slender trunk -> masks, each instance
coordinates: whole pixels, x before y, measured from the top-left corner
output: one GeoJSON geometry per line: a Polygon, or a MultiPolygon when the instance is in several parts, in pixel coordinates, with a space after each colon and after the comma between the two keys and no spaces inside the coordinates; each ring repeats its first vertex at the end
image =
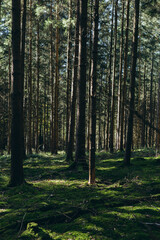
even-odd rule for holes
{"type": "Polygon", "coordinates": [[[91,13],[90,18],[90,33],[89,37],[90,35],[89,46],[89,66],[88,81],[88,112],[87,127],[87,149],[89,152],[89,136],[90,132],[89,134],[90,128],[90,96],[91,80],[91,68],[92,52],[92,30],[93,18],[92,14],[93,16],[93,0],[91,0],[90,5],[90,9],[91,13]]]}
{"type": "Polygon", "coordinates": [[[28,78],[29,82],[28,84],[29,86],[29,106],[28,104],[29,112],[29,118],[28,135],[28,153],[31,154],[32,152],[32,0],[30,0],[29,5],[29,9],[30,7],[29,12],[29,80],[28,78]]]}
{"type": "MultiPolygon", "coordinates": [[[[156,126],[159,130],[160,128],[160,72],[159,75],[158,88],[158,92],[157,107],[157,121],[156,126]]],[[[156,156],[159,151],[160,143],[160,133],[157,132],[156,135],[156,156]]]]}
{"type": "MultiPolygon", "coordinates": [[[[154,58],[154,53],[152,53],[152,59],[151,74],[151,83],[150,87],[151,85],[150,90],[150,122],[152,126],[153,123],[153,102],[152,98],[153,84],[153,72],[154,58]]],[[[152,139],[153,131],[151,127],[149,129],[149,147],[152,147],[152,139]]]]}
{"type": "Polygon", "coordinates": [[[12,44],[13,66],[13,71],[12,76],[13,74],[12,85],[12,91],[11,95],[12,103],[12,117],[11,138],[11,171],[10,186],[12,186],[21,185],[24,181],[23,167],[22,138],[22,108],[23,104],[22,99],[22,91],[21,66],[20,45],[20,39],[21,33],[20,29],[21,17],[21,7],[20,0],[12,0],[12,44]]]}
{"type": "Polygon", "coordinates": [[[46,90],[46,78],[44,81],[44,96],[43,111],[43,150],[46,151],[46,98],[47,100],[46,95],[47,91],[46,90]]]}
{"type": "Polygon", "coordinates": [[[144,88],[143,95],[144,95],[143,100],[142,108],[143,114],[143,119],[142,126],[141,130],[142,128],[141,135],[141,147],[144,148],[145,146],[145,142],[146,130],[145,132],[146,127],[145,122],[144,122],[146,118],[146,66],[144,63],[144,75],[143,80],[144,80],[143,84],[144,84],[143,90],[144,88]]]}
{"type": "Polygon", "coordinates": [[[121,117],[121,129],[120,127],[121,131],[120,147],[120,151],[123,151],[123,147],[124,143],[123,139],[124,135],[124,107],[126,103],[126,88],[127,74],[128,58],[128,42],[129,26],[129,18],[130,4],[130,0],[127,0],[126,11],[126,24],[125,35],[125,39],[124,56],[124,68],[123,81],[122,100],[121,117]]]}
{"type": "MultiPolygon", "coordinates": [[[[25,50],[25,44],[26,28],[26,0],[23,0],[23,6],[22,23],[21,40],[21,68],[22,84],[22,104],[23,104],[24,92],[24,66],[25,50]]],[[[22,121],[21,119],[22,123],[22,136],[23,152],[23,156],[25,159],[26,154],[25,149],[24,130],[24,116],[23,105],[22,106],[22,121]]]]}
{"type": "Polygon", "coordinates": [[[122,103],[121,105],[122,97],[122,75],[123,59],[123,49],[124,41],[123,37],[124,21],[124,0],[123,0],[122,5],[122,9],[121,26],[121,37],[120,50],[119,71],[119,76],[118,93],[118,104],[117,121],[117,128],[116,135],[117,133],[116,140],[116,149],[118,150],[120,147],[120,129],[121,123],[120,125],[121,117],[121,107],[122,103]]]}
{"type": "Polygon", "coordinates": [[[36,143],[35,145],[36,153],[38,153],[39,139],[39,83],[40,77],[39,73],[40,63],[40,56],[39,41],[39,20],[38,18],[37,25],[37,90],[36,99],[37,97],[36,102],[36,143]]]}
{"type": "Polygon", "coordinates": [[[52,0],[50,2],[50,20],[51,22],[49,32],[50,30],[50,77],[51,93],[51,140],[50,138],[51,142],[50,144],[51,146],[51,153],[54,153],[54,143],[53,145],[54,141],[54,85],[53,68],[53,23],[52,25],[53,17],[53,12],[52,14],[53,9],[52,0]]]}
{"type": "Polygon", "coordinates": [[[8,154],[10,154],[11,148],[11,50],[9,46],[9,64],[8,68],[9,66],[8,77],[8,154]]]}
{"type": "Polygon", "coordinates": [[[66,151],[68,147],[68,135],[69,125],[70,111],[71,101],[70,103],[71,99],[71,81],[72,77],[71,62],[71,51],[72,45],[71,36],[72,24],[71,26],[72,12],[72,0],[69,0],[69,21],[68,38],[67,55],[67,96],[66,101],[67,99],[67,105],[66,103],[67,107],[66,120],[66,151]]]}
{"type": "Polygon", "coordinates": [[[53,148],[53,153],[56,154],[57,154],[58,148],[58,103],[59,85],[59,28],[58,23],[59,25],[59,0],[57,0],[56,7],[56,19],[57,23],[56,30],[56,47],[55,45],[56,51],[55,49],[56,55],[56,61],[55,78],[55,91],[54,108],[54,131],[53,148]]]}
{"type": "Polygon", "coordinates": [[[76,164],[82,164],[85,168],[86,163],[85,154],[85,119],[86,99],[86,52],[87,32],[87,0],[80,0],[80,32],[79,53],[79,67],[78,88],[78,94],[77,115],[77,119],[76,140],[76,151],[75,160],[76,164]]]}
{"type": "Polygon", "coordinates": [[[115,114],[115,82],[116,66],[116,60],[117,54],[116,56],[117,40],[117,14],[118,0],[116,0],[115,7],[115,24],[114,41],[114,52],[113,63],[113,67],[112,84],[112,88],[111,105],[111,113],[110,130],[110,141],[109,143],[110,151],[112,154],[114,147],[114,132],[115,124],[114,120],[115,114]]]}
{"type": "Polygon", "coordinates": [[[130,90],[131,97],[129,106],[130,106],[129,110],[128,127],[127,138],[127,142],[125,156],[124,161],[125,165],[130,165],[131,148],[133,135],[133,122],[134,106],[135,90],[135,86],[136,68],[137,56],[138,38],[138,31],[139,13],[139,6],[140,0],[135,0],[135,12],[134,17],[133,32],[132,51],[132,56],[131,71],[130,90]]]}
{"type": "Polygon", "coordinates": [[[75,42],[74,59],[73,80],[72,78],[72,91],[71,112],[69,124],[69,138],[67,151],[67,155],[66,159],[67,161],[72,160],[73,160],[73,146],[74,140],[75,122],[75,110],[76,106],[77,88],[77,83],[78,65],[78,58],[79,40],[79,0],[77,0],[77,8],[76,19],[77,17],[76,24],[76,31],[75,42]]]}
{"type": "Polygon", "coordinates": [[[110,46],[110,50],[109,65],[109,69],[108,86],[108,95],[107,112],[107,120],[106,137],[106,150],[108,150],[109,144],[109,133],[110,119],[111,103],[111,82],[112,66],[112,56],[113,40],[113,26],[114,10],[114,1],[112,0],[112,12],[111,29],[110,46]]]}
{"type": "Polygon", "coordinates": [[[90,131],[90,135],[89,154],[89,184],[94,184],[95,182],[95,152],[96,148],[95,144],[96,132],[96,87],[97,69],[97,62],[98,38],[98,28],[99,10],[99,0],[95,0],[95,4],[94,9],[95,13],[94,14],[94,24],[93,47],[93,55],[91,73],[91,114],[90,127],[91,127],[90,131]]]}

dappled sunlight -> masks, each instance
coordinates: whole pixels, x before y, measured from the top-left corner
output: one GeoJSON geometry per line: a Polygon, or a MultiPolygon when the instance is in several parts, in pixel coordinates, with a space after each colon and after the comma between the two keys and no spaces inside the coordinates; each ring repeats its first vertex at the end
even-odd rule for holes
{"type": "MultiPolygon", "coordinates": [[[[4,236],[7,229],[9,237],[13,233],[16,237],[20,229],[22,223],[21,235],[20,239],[38,239],[39,236],[49,239],[80,239],[84,240],[95,239],[116,239],[145,239],[149,240],[149,233],[145,224],[152,223],[160,223],[160,210],[159,206],[160,200],[159,186],[160,188],[159,167],[158,162],[153,158],[142,159],[132,158],[132,167],[128,168],[122,166],[122,158],[115,158],[104,159],[101,152],[100,160],[97,156],[96,183],[93,187],[88,185],[88,172],[80,170],[76,171],[68,170],[68,165],[65,161],[64,155],[59,155],[59,158],[45,155],[36,156],[32,155],[32,157],[25,160],[25,166],[24,170],[27,182],[21,186],[13,188],[6,188],[9,177],[9,161],[6,160],[4,172],[0,179],[4,188],[0,191],[0,213],[2,230],[0,231],[4,236]],[[142,225],[145,230],[142,232],[142,225]]],[[[157,235],[157,229],[155,229],[156,235],[157,235]]],[[[9,238],[4,240],[10,240],[9,238]]]]}

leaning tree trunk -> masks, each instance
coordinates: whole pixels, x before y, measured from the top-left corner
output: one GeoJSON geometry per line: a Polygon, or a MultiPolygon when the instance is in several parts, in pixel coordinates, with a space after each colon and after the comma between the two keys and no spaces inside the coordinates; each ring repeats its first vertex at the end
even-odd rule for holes
{"type": "Polygon", "coordinates": [[[135,0],[135,10],[134,19],[133,32],[132,51],[132,55],[131,72],[130,93],[131,95],[129,107],[130,107],[129,110],[128,127],[127,138],[126,148],[124,162],[125,165],[130,165],[131,148],[133,135],[133,124],[134,106],[135,90],[135,86],[136,68],[137,56],[138,38],[138,31],[139,13],[139,6],[140,0],[135,0]]]}
{"type": "Polygon", "coordinates": [[[91,90],[90,88],[91,94],[90,92],[91,100],[91,112],[90,117],[91,115],[90,124],[90,135],[89,154],[89,184],[94,184],[95,182],[95,154],[96,146],[95,142],[96,136],[96,88],[97,68],[97,60],[98,40],[98,29],[99,9],[99,0],[95,0],[94,13],[94,27],[93,32],[94,30],[93,37],[93,51],[91,73],[91,90]]]}
{"type": "Polygon", "coordinates": [[[11,95],[12,103],[12,116],[11,137],[11,171],[10,186],[15,186],[20,185],[24,182],[23,165],[23,158],[22,131],[22,107],[23,105],[22,96],[21,65],[20,44],[20,39],[21,33],[20,29],[21,9],[21,5],[20,0],[12,0],[12,44],[13,64],[13,68],[12,91],[11,95]]]}
{"type": "Polygon", "coordinates": [[[87,32],[87,0],[80,0],[80,32],[79,53],[79,65],[78,94],[77,115],[77,119],[76,140],[76,148],[75,161],[76,165],[81,164],[84,168],[86,164],[85,153],[85,119],[86,99],[86,52],[87,32]]]}

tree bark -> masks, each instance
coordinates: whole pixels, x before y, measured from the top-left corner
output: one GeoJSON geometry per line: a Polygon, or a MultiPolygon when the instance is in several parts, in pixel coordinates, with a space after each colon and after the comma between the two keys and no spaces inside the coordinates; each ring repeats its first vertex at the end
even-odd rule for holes
{"type": "Polygon", "coordinates": [[[120,147],[120,129],[121,123],[120,125],[121,117],[121,109],[122,103],[121,105],[122,99],[122,76],[123,60],[123,50],[124,40],[123,36],[124,26],[124,0],[123,0],[122,4],[122,8],[121,25],[121,37],[120,50],[119,71],[119,76],[118,93],[118,104],[117,119],[117,123],[116,140],[116,149],[118,150],[120,147]]]}
{"type": "Polygon", "coordinates": [[[55,78],[55,91],[54,108],[54,131],[53,148],[53,153],[56,154],[57,154],[58,148],[58,102],[59,84],[59,24],[59,0],[57,0],[56,5],[56,19],[57,23],[56,30],[56,42],[55,46],[56,58],[55,78]]]}
{"type": "Polygon", "coordinates": [[[40,56],[39,41],[39,19],[37,19],[37,84],[36,99],[36,138],[35,147],[36,153],[38,153],[39,141],[39,86],[40,76],[39,72],[40,64],[40,56]]]}
{"type": "Polygon", "coordinates": [[[120,151],[123,151],[123,147],[124,143],[123,141],[124,135],[124,107],[126,103],[126,88],[127,74],[128,58],[128,41],[129,25],[129,20],[130,4],[130,0],[127,0],[126,7],[126,24],[125,35],[125,39],[124,56],[124,67],[123,82],[122,99],[121,117],[121,132],[120,147],[120,151]]]}
{"type": "Polygon", "coordinates": [[[11,148],[11,50],[9,46],[9,64],[8,69],[9,67],[8,76],[8,143],[7,141],[8,145],[7,147],[8,149],[8,154],[10,154],[11,148]]]}
{"type": "Polygon", "coordinates": [[[114,147],[114,134],[115,124],[114,120],[115,114],[115,82],[116,66],[116,61],[117,53],[116,55],[117,41],[117,14],[118,0],[116,0],[115,7],[115,27],[114,31],[115,29],[114,36],[114,51],[113,64],[113,68],[112,83],[112,87],[111,104],[111,111],[110,128],[110,140],[109,144],[110,152],[113,153],[114,147]]]}
{"type": "Polygon", "coordinates": [[[71,23],[72,15],[72,0],[69,0],[69,21],[68,36],[67,53],[67,77],[66,75],[67,83],[67,92],[66,101],[67,105],[66,122],[66,151],[68,147],[68,140],[69,124],[70,114],[71,98],[71,81],[72,77],[71,62],[71,51],[72,47],[71,34],[72,27],[71,23]]]}
{"type": "Polygon", "coordinates": [[[21,33],[20,29],[21,17],[21,5],[20,0],[12,0],[12,46],[13,64],[13,68],[12,91],[11,95],[12,103],[12,115],[11,136],[11,171],[10,186],[15,186],[20,185],[24,182],[23,165],[23,155],[22,150],[23,152],[22,139],[22,108],[23,104],[22,99],[22,89],[21,68],[21,64],[20,45],[20,41],[21,33]]]}
{"type": "Polygon", "coordinates": [[[71,104],[71,112],[69,124],[69,135],[68,137],[69,141],[68,142],[67,155],[66,159],[67,161],[71,160],[72,162],[73,158],[73,150],[74,140],[75,122],[75,114],[76,106],[77,88],[77,83],[78,65],[78,61],[79,37],[79,0],[77,0],[76,19],[76,27],[75,42],[74,59],[73,80],[72,78],[72,94],[71,99],[72,97],[71,104]]]}
{"type": "Polygon", "coordinates": [[[28,154],[32,154],[32,0],[30,0],[29,3],[29,79],[28,77],[29,84],[28,82],[29,88],[29,103],[28,108],[29,114],[29,118],[28,135],[28,142],[27,146],[28,148],[27,150],[28,154]]]}
{"type": "Polygon", "coordinates": [[[109,69],[108,86],[108,94],[107,111],[107,122],[106,126],[107,124],[106,133],[106,151],[108,150],[109,144],[109,133],[110,119],[111,103],[111,82],[112,66],[112,56],[113,40],[113,26],[114,10],[114,1],[112,0],[112,12],[111,29],[110,46],[110,50],[109,65],[109,69]]]}
{"type": "Polygon", "coordinates": [[[76,165],[79,164],[83,166],[84,168],[86,167],[85,148],[85,119],[86,99],[86,52],[87,32],[87,0],[80,0],[80,32],[79,53],[79,66],[78,87],[78,94],[77,115],[77,119],[76,140],[76,148],[75,161],[76,165]]]}
{"type": "Polygon", "coordinates": [[[132,51],[132,57],[131,70],[130,89],[131,98],[130,99],[130,105],[128,122],[128,126],[127,139],[125,155],[124,162],[125,165],[130,165],[131,148],[133,135],[133,122],[134,106],[135,90],[135,86],[136,68],[137,56],[138,38],[138,31],[139,13],[139,6],[140,0],[135,0],[135,10],[134,17],[133,32],[132,51]]]}
{"type": "Polygon", "coordinates": [[[90,123],[90,127],[91,127],[90,131],[90,135],[89,154],[89,184],[94,184],[95,182],[95,154],[96,146],[95,142],[96,136],[96,89],[97,69],[97,65],[98,45],[98,30],[99,10],[99,0],[95,0],[94,11],[94,25],[93,32],[94,30],[93,39],[93,55],[91,73],[91,91],[90,96],[91,94],[91,112],[90,116],[91,116],[90,123]]]}

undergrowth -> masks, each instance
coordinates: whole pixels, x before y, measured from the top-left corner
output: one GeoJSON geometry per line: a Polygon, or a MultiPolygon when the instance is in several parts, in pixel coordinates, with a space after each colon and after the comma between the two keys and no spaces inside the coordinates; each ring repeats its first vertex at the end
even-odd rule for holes
{"type": "Polygon", "coordinates": [[[52,239],[57,240],[95,240],[122,240],[145,240],[160,239],[160,162],[159,157],[155,158],[153,151],[143,150],[134,152],[130,167],[123,167],[123,153],[118,153],[112,154],[101,152],[96,155],[96,185],[92,186],[88,186],[88,172],[80,170],[76,171],[71,170],[65,160],[65,155],[61,153],[55,156],[45,153],[30,155],[24,162],[24,170],[26,183],[21,186],[12,188],[6,187],[9,181],[10,165],[10,156],[0,156],[0,163],[0,240],[26,240],[37,239],[48,240],[52,239]]]}

